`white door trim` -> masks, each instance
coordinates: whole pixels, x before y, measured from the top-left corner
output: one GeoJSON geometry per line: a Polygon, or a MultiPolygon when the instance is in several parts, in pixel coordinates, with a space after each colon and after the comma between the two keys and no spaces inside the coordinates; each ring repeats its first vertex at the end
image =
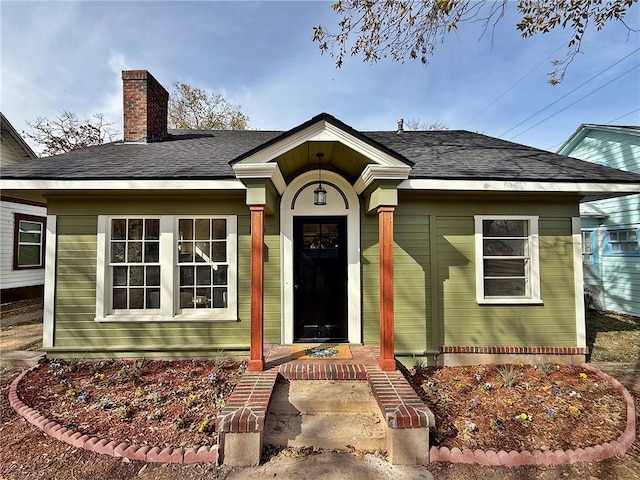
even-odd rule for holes
{"type": "Polygon", "coordinates": [[[282,196],[280,205],[281,225],[282,302],[282,321],[281,340],[283,344],[292,344],[294,339],[294,301],[293,286],[294,282],[293,219],[297,216],[347,216],[347,281],[348,339],[349,343],[361,343],[362,338],[361,317],[360,241],[360,207],[359,198],[351,184],[338,174],[328,171],[322,171],[323,185],[327,192],[327,205],[317,206],[313,204],[313,191],[317,185],[314,181],[318,179],[318,171],[310,171],[299,176],[290,182],[282,196]]]}

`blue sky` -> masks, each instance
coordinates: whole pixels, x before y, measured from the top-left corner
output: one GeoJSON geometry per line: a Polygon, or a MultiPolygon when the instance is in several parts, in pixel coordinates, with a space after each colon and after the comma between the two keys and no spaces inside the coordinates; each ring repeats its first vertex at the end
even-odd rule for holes
{"type": "MultiPolygon", "coordinates": [[[[393,130],[398,118],[419,119],[421,123],[442,122],[451,129],[465,129],[554,151],[583,123],[640,125],[640,32],[630,33],[620,24],[611,23],[598,33],[593,27],[584,40],[583,53],[574,60],[563,83],[553,88],[547,82],[551,59],[563,57],[570,32],[560,31],[523,40],[515,27],[518,18],[514,4],[493,35],[481,36],[481,24],[464,24],[456,34],[449,35],[426,67],[416,60],[399,63],[387,60],[365,65],[358,57],[348,58],[340,70],[329,55],[321,55],[312,38],[313,26],[320,24],[335,32],[339,18],[331,8],[331,2],[286,1],[282,2],[209,1],[187,2],[70,2],[0,1],[1,78],[0,109],[19,132],[28,128],[25,122],[40,116],[49,118],[66,109],[82,117],[101,112],[122,131],[121,70],[147,69],[166,87],[176,80],[224,95],[232,103],[239,104],[250,119],[250,128],[287,131],[321,112],[328,112],[358,130],[393,130]]],[[[637,3],[628,11],[627,24],[640,30],[640,7],[637,3]]]]}

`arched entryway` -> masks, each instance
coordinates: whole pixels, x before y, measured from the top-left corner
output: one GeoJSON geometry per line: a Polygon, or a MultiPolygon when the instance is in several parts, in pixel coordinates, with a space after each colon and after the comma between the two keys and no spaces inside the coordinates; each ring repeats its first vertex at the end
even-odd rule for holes
{"type": "Polygon", "coordinates": [[[360,262],[360,207],[359,198],[351,184],[340,175],[330,171],[322,171],[323,185],[327,191],[327,204],[320,206],[313,203],[313,190],[317,187],[318,171],[308,171],[291,181],[284,192],[280,203],[282,263],[282,343],[303,342],[345,341],[351,343],[362,343],[361,315],[360,262]]]}

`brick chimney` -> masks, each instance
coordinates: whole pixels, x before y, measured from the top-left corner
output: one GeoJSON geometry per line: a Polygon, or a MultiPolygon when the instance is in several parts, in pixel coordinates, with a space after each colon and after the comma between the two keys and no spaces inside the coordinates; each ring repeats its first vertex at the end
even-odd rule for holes
{"type": "Polygon", "coordinates": [[[168,102],[169,95],[165,88],[146,70],[131,70],[122,72],[123,86],[124,139],[125,142],[148,142],[161,139],[167,136],[167,124],[168,102]]]}

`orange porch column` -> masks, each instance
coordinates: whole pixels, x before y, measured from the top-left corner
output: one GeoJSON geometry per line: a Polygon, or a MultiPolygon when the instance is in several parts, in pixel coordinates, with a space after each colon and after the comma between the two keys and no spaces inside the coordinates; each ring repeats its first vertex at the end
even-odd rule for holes
{"type": "Polygon", "coordinates": [[[264,225],[265,205],[253,205],[249,207],[251,216],[250,220],[251,224],[251,322],[250,345],[250,358],[248,366],[249,371],[259,372],[264,369],[263,343],[264,301],[264,225]]]}
{"type": "Polygon", "coordinates": [[[379,366],[384,371],[391,371],[396,370],[396,364],[394,356],[394,286],[393,263],[393,221],[394,207],[378,207],[380,259],[380,349],[379,366]]]}

